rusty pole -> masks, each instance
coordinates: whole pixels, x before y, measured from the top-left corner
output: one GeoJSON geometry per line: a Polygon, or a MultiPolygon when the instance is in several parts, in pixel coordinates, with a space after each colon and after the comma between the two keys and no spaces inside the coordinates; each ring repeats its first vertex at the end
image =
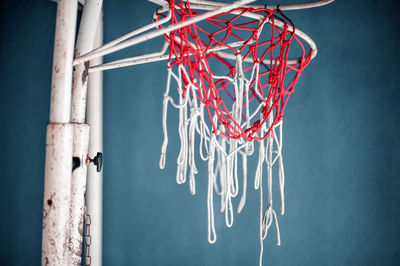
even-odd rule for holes
{"type": "MultiPolygon", "coordinates": [[[[79,166],[72,173],[70,220],[70,227],[68,247],[70,254],[70,265],[81,265],[82,244],[83,232],[83,220],[85,204],[85,199],[87,172],[87,161],[89,141],[89,125],[85,124],[88,78],[89,61],[74,66],[72,91],[71,120],[74,128],[73,141],[73,157],[80,161],[79,166]]],[[[77,57],[82,54],[89,52],[93,49],[98,23],[100,17],[102,6],[102,0],[86,0],[84,5],[76,43],[75,56],[77,57]]],[[[90,263],[90,258],[88,257],[86,263],[90,263]]]]}
{"type": "Polygon", "coordinates": [[[72,150],[73,128],[70,122],[71,89],[72,77],[72,64],[76,26],[77,6],[77,0],[59,0],[57,4],[57,14],[53,61],[50,112],[50,122],[47,127],[46,148],[46,155],[44,183],[44,198],[43,213],[42,236],[42,256],[41,261],[42,265],[68,265],[68,249],[66,248],[68,244],[69,217],[72,161],[72,150]]]}

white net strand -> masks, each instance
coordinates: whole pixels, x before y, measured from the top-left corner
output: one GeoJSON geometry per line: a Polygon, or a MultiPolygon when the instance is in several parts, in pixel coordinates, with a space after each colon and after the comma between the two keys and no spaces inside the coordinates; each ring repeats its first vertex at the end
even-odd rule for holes
{"type": "MultiPolygon", "coordinates": [[[[283,138],[282,135],[283,121],[281,121],[278,126],[279,126],[279,142],[277,142],[276,143],[278,147],[278,152],[277,156],[279,156],[279,181],[281,200],[281,215],[284,215],[285,209],[284,190],[285,177],[284,170],[283,160],[282,151],[282,142],[283,138]]],[[[275,130],[274,133],[275,135],[275,130]]],[[[277,137],[276,140],[277,141],[277,137]]]]}
{"type": "MultiPolygon", "coordinates": [[[[168,78],[164,95],[163,106],[162,124],[164,136],[163,144],[161,149],[160,168],[165,168],[166,152],[168,142],[167,127],[167,121],[168,103],[179,111],[179,119],[178,132],[181,145],[177,161],[177,173],[176,178],[178,185],[186,182],[186,177],[189,166],[189,183],[190,191],[194,196],[196,192],[195,183],[195,177],[198,172],[195,160],[195,146],[196,135],[199,135],[199,154],[201,159],[208,162],[207,220],[208,226],[208,241],[213,244],[217,239],[214,217],[214,193],[220,197],[220,211],[224,213],[226,226],[232,227],[234,219],[234,215],[232,199],[238,196],[241,189],[241,196],[237,208],[237,214],[242,211],[246,203],[248,175],[247,163],[248,157],[254,154],[254,141],[247,141],[243,139],[231,139],[220,133],[225,133],[225,128],[222,124],[218,124],[218,117],[214,113],[213,122],[218,128],[218,132],[213,132],[211,124],[205,116],[206,105],[197,97],[199,89],[195,84],[190,81],[187,71],[183,65],[172,68],[168,67],[168,78]],[[239,187],[238,163],[240,158],[242,162],[242,171],[243,177],[242,188],[239,187]],[[178,99],[174,101],[170,94],[170,88],[175,81],[178,99]],[[183,80],[187,81],[185,86],[183,80]]],[[[281,214],[284,215],[284,172],[282,156],[282,121],[273,126],[274,113],[272,110],[269,118],[258,134],[261,139],[271,128],[271,134],[263,140],[259,140],[258,161],[254,179],[254,188],[260,192],[260,266],[262,262],[263,241],[267,236],[271,225],[275,223],[277,235],[277,245],[280,245],[280,232],[276,212],[273,207],[272,194],[273,169],[277,167],[281,202],[281,214]],[[264,211],[263,170],[266,163],[267,197],[265,204],[267,207],[264,211]]],[[[230,124],[239,130],[239,125],[249,127],[253,118],[260,114],[260,110],[265,106],[265,99],[258,90],[259,64],[255,63],[251,69],[250,76],[246,77],[242,66],[243,62],[241,55],[236,53],[236,72],[234,77],[210,75],[216,82],[221,79],[229,82],[235,92],[230,114],[238,124],[230,124]],[[260,101],[255,105],[252,100],[253,110],[250,109],[250,101],[249,96],[254,90],[260,101]],[[254,88],[250,92],[250,86],[253,82],[254,88]]],[[[199,79],[200,86],[204,86],[199,79]]]]}
{"type": "Polygon", "coordinates": [[[170,88],[172,71],[168,70],[168,75],[166,87],[166,90],[164,94],[163,102],[162,123],[162,127],[164,138],[163,143],[161,148],[161,152],[159,164],[160,169],[165,169],[166,153],[168,142],[167,119],[167,113],[169,98],[169,92],[170,88]]]}
{"type": "Polygon", "coordinates": [[[246,202],[247,186],[247,155],[246,153],[242,153],[242,161],[243,179],[243,186],[242,184],[243,190],[242,195],[239,202],[237,209],[237,214],[241,213],[241,212],[244,207],[246,202]]]}
{"type": "Polygon", "coordinates": [[[208,187],[207,200],[208,222],[208,239],[209,243],[214,244],[217,238],[215,228],[214,215],[213,194],[213,185],[215,181],[214,168],[214,163],[215,147],[216,137],[212,135],[210,142],[209,154],[208,167],[208,187]]]}
{"type": "MultiPolygon", "coordinates": [[[[278,157],[273,158],[274,153],[278,153],[275,155],[281,157],[281,149],[274,150],[274,143],[279,147],[281,146],[273,139],[277,139],[276,135],[272,135],[265,138],[266,144],[264,144],[264,140],[258,142],[260,143],[259,163],[255,179],[257,180],[255,183],[258,187],[260,195],[260,211],[259,215],[260,223],[260,229],[259,233],[260,239],[260,252],[259,265],[262,266],[263,248],[263,240],[267,237],[269,229],[274,221],[275,223],[277,235],[277,243],[278,247],[281,244],[280,239],[280,235],[279,226],[276,213],[273,208],[272,193],[272,181],[273,167],[276,162],[278,157]],[[265,161],[267,168],[267,186],[268,194],[267,208],[265,212],[263,207],[264,203],[263,196],[264,195],[263,188],[263,183],[262,166],[265,161]]],[[[268,129],[264,125],[260,131],[260,135],[265,134],[272,124],[272,116],[270,116],[268,120],[268,129]]],[[[276,126],[281,127],[281,123],[276,126]]],[[[283,165],[279,164],[279,168],[283,165]]],[[[283,190],[281,187],[281,193],[283,190]]],[[[280,168],[278,171],[281,172],[280,168]]]]}
{"type": "Polygon", "coordinates": [[[196,191],[195,184],[195,176],[198,172],[195,161],[195,132],[197,120],[197,118],[199,114],[197,111],[195,106],[191,106],[190,111],[190,116],[189,137],[189,159],[190,175],[189,177],[190,191],[192,195],[195,195],[196,191]]]}
{"type": "MultiPolygon", "coordinates": [[[[188,127],[187,118],[187,106],[188,98],[186,93],[185,97],[179,97],[179,123],[178,130],[181,143],[180,152],[177,159],[177,174],[176,179],[178,184],[182,184],[186,182],[187,164],[188,147],[187,146],[188,139],[187,134],[187,125],[188,127]]],[[[179,71],[180,78],[179,76],[178,90],[178,94],[181,95],[183,94],[182,81],[181,75],[182,71],[179,71]]],[[[189,90],[185,91],[188,92],[189,90]]]]}

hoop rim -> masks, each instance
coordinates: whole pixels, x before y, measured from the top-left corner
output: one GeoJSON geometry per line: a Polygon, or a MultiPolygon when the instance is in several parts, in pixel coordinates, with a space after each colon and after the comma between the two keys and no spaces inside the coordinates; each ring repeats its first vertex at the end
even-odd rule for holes
{"type": "MultiPolygon", "coordinates": [[[[293,33],[304,41],[310,46],[311,50],[305,57],[307,57],[311,54],[311,61],[315,58],[318,52],[318,49],[316,44],[312,38],[298,28],[296,27],[293,33]]],[[[219,6],[204,4],[200,4],[194,3],[190,4],[190,9],[208,10],[212,10],[216,8],[220,7],[224,5],[224,3],[219,3],[215,2],[217,5],[222,4],[219,6]]],[[[243,16],[259,20],[263,20],[264,16],[253,12],[247,12],[242,14],[243,16]]],[[[234,60],[234,56],[227,53],[221,52],[217,52],[218,55],[226,59],[234,60]]],[[[160,8],[155,11],[159,13],[166,12],[170,10],[168,6],[164,6],[160,8]]],[[[301,58],[290,58],[287,63],[292,65],[297,63],[301,58]]],[[[281,28],[284,28],[284,23],[280,21],[274,21],[275,25],[281,28]]],[[[287,25],[288,31],[293,31],[293,26],[287,25]]],[[[335,0],[324,0],[322,1],[312,3],[327,2],[332,2],[335,0]]],[[[238,14],[241,12],[235,11],[231,14],[238,14]]],[[[252,6],[245,6],[244,4],[243,8],[254,7],[252,6]]],[[[150,1],[165,1],[163,0],[147,0],[150,1]]],[[[264,8],[264,6],[257,6],[257,8],[264,8]]],[[[279,7],[282,11],[281,6],[279,7]]]]}
{"type": "MultiPolygon", "coordinates": [[[[157,23],[152,23],[122,36],[86,54],[74,59],[73,65],[101,56],[109,54],[144,41],[161,35],[156,32],[147,33],[142,36],[135,36],[157,26],[157,23]],[[126,40],[134,36],[134,38],[126,41],[126,40]]],[[[130,57],[90,67],[88,72],[93,72],[130,66],[165,60],[169,58],[163,53],[166,51],[162,50],[161,51],[143,55],[130,57]]],[[[317,7],[332,3],[335,0],[321,0],[321,1],[298,4],[284,5],[278,6],[282,10],[293,10],[317,7]]],[[[195,9],[199,5],[205,10],[209,10],[208,13],[227,5],[226,3],[206,1],[202,1],[202,3],[208,3],[208,5],[200,4],[198,0],[190,0],[193,2],[197,2],[190,5],[195,9]]],[[[306,34],[297,28],[295,30],[295,34],[308,44],[311,48],[311,60],[317,56],[317,47],[314,41],[306,34]]],[[[291,59],[288,59],[288,64],[294,64],[298,62],[298,58],[291,59]]],[[[265,6],[250,6],[244,4],[240,7],[265,8],[265,6]]],[[[164,3],[165,0],[147,0],[154,3],[164,3]]],[[[225,54],[219,51],[221,57],[231,60],[232,57],[223,55],[225,54]]],[[[277,6],[267,6],[267,8],[273,10],[277,8],[277,6]]],[[[164,6],[159,8],[159,12],[167,7],[164,6]]],[[[233,10],[233,7],[237,2],[229,5],[233,10]]],[[[255,0],[249,0],[250,3],[255,0]]],[[[258,16],[257,14],[253,14],[253,16],[258,16]]]]}
{"type": "MultiPolygon", "coordinates": [[[[307,9],[324,6],[329,4],[335,1],[336,0],[322,0],[318,1],[302,3],[301,3],[282,5],[245,5],[242,7],[251,8],[262,8],[273,9],[273,10],[278,8],[283,11],[299,10],[303,9],[307,9]]],[[[225,5],[228,3],[217,2],[212,0],[210,1],[204,0],[198,1],[200,0],[190,0],[191,4],[192,7],[194,3],[195,4],[202,5],[207,5],[217,7],[219,7],[223,5],[225,5]]],[[[160,5],[162,7],[166,5],[167,0],[146,0],[149,2],[160,5]]],[[[186,2],[189,0],[184,0],[182,1],[186,2]]]]}

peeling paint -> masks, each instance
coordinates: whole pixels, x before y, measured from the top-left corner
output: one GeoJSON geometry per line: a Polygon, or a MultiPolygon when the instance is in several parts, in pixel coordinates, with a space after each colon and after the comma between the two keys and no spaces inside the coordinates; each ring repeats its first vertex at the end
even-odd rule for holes
{"type": "Polygon", "coordinates": [[[85,84],[87,80],[89,72],[89,65],[90,65],[89,61],[86,61],[84,64],[85,68],[84,66],[84,71],[82,73],[82,83],[85,84]]]}

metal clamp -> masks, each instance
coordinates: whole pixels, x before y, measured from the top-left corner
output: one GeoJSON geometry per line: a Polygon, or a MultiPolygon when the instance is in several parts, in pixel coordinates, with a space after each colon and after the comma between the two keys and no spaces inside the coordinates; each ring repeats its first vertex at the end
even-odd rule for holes
{"type": "Polygon", "coordinates": [[[97,166],[97,172],[101,172],[103,164],[103,153],[99,152],[98,152],[96,156],[92,159],[88,156],[87,157],[86,163],[88,164],[90,163],[94,163],[95,166],[97,166]]]}

